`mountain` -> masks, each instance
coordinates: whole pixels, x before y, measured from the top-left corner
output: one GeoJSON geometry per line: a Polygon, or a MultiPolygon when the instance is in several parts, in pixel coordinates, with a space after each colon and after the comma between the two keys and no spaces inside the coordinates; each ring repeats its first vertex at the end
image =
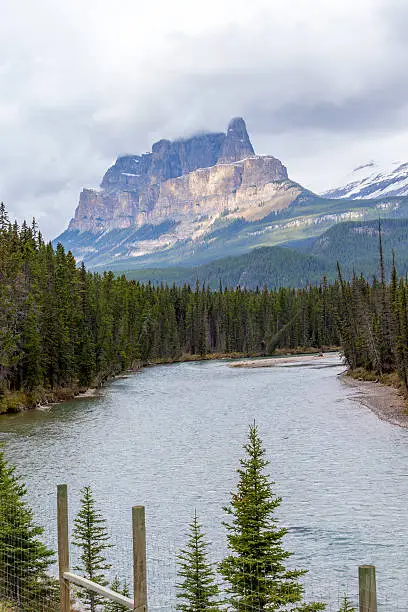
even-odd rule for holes
{"type": "Polygon", "coordinates": [[[221,214],[200,238],[180,240],[170,246],[166,246],[166,238],[173,230],[175,223],[171,218],[157,225],[145,224],[138,228],[118,229],[96,233],[76,230],[64,232],[54,243],[62,242],[66,249],[70,249],[78,260],[84,259],[89,268],[120,270],[153,267],[194,266],[207,263],[228,256],[240,255],[260,246],[293,245],[300,249],[305,247],[305,240],[312,240],[334,225],[344,221],[378,219],[379,215],[383,218],[408,218],[408,197],[368,200],[326,199],[311,195],[307,196],[304,191],[302,196],[295,199],[284,209],[276,211],[258,220],[250,221],[221,214]],[[139,251],[137,256],[133,253],[144,245],[148,246],[145,252],[139,251]]]}
{"type": "Polygon", "coordinates": [[[176,141],[161,140],[153,145],[151,154],[121,156],[106,173],[99,189],[84,189],[80,195],[79,204],[67,230],[54,240],[73,252],[77,261],[83,260],[89,268],[118,270],[133,268],[185,266],[204,264],[226,256],[240,255],[260,246],[274,246],[317,236],[336,223],[348,220],[366,220],[378,218],[379,213],[385,217],[408,217],[408,197],[402,196],[352,200],[345,198],[320,197],[290,179],[287,170],[280,160],[270,155],[255,155],[243,118],[234,118],[225,133],[207,133],[176,141]]]}
{"type": "MultiPolygon", "coordinates": [[[[261,201],[271,212],[283,199],[283,205],[301,192],[297,186],[288,184],[287,171],[280,161],[271,156],[255,156],[243,119],[237,118],[231,121],[226,134],[206,134],[179,141],[161,140],[153,145],[152,152],[144,155],[120,157],[104,176],[99,190],[84,189],[81,194],[79,204],[67,230],[89,231],[95,233],[117,229],[138,229],[145,225],[158,225],[172,221],[172,232],[167,235],[167,242],[173,243],[178,239],[195,238],[203,234],[218,216],[228,214],[236,217],[255,218],[260,216],[256,208],[261,201]],[[276,182],[285,182],[284,186],[277,187],[276,182]]],[[[150,246],[146,244],[135,251],[144,250],[150,246]]]]}
{"type": "MultiPolygon", "coordinates": [[[[367,278],[379,275],[378,239],[378,220],[366,222],[346,222],[335,225],[317,237],[291,243],[291,247],[266,247],[254,249],[249,253],[239,256],[223,258],[205,265],[193,267],[132,269],[123,271],[127,278],[155,284],[167,283],[181,285],[187,283],[193,286],[198,278],[200,284],[204,283],[214,289],[218,289],[219,285],[233,287],[240,286],[247,289],[282,287],[304,287],[310,284],[319,284],[325,275],[328,281],[334,281],[337,277],[337,260],[341,263],[343,277],[349,278],[354,274],[363,273],[367,278]]],[[[384,219],[381,224],[384,258],[387,274],[390,275],[392,263],[392,252],[395,251],[395,260],[399,274],[404,275],[408,272],[408,219],[384,219]]]]}
{"type": "Polygon", "coordinates": [[[207,236],[221,227],[237,221],[250,223],[264,218],[274,212],[284,209],[306,190],[288,178],[287,170],[279,160],[272,156],[255,154],[243,118],[234,118],[230,123],[226,133],[199,134],[188,139],[173,141],[161,140],[153,145],[151,154],[120,156],[102,179],[100,189],[84,189],[80,195],[79,204],[66,232],[56,239],[72,250],[76,258],[85,260],[90,265],[114,263],[119,259],[143,258],[172,249],[188,242],[192,251],[208,240],[207,236]]]}
{"type": "Polygon", "coordinates": [[[322,196],[330,198],[365,199],[374,198],[378,198],[386,196],[408,196],[408,163],[402,163],[396,162],[388,169],[382,169],[375,161],[371,161],[355,169],[344,179],[343,186],[331,189],[325,192],[322,196]]]}

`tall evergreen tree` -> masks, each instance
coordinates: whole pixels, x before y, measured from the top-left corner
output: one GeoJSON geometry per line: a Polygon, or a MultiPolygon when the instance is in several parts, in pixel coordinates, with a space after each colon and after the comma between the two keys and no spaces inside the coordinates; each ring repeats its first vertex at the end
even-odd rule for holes
{"type": "Polygon", "coordinates": [[[35,524],[32,510],[25,501],[26,489],[20,477],[16,475],[14,467],[9,465],[4,454],[4,450],[0,446],[0,592],[3,598],[17,604],[19,610],[31,612],[41,609],[52,610],[55,603],[55,585],[52,580],[47,574],[48,569],[54,560],[54,552],[48,549],[41,540],[44,530],[35,524]]]}
{"type": "Polygon", "coordinates": [[[178,557],[178,576],[183,581],[177,584],[178,591],[177,596],[181,601],[177,606],[177,609],[183,612],[199,612],[210,611],[215,612],[218,608],[219,589],[215,577],[215,572],[212,565],[208,561],[208,544],[203,533],[195,511],[193,520],[190,526],[189,533],[185,549],[180,550],[178,557]]]}
{"type": "Polygon", "coordinates": [[[9,221],[8,215],[4,202],[0,202],[0,231],[5,231],[8,227],[10,222],[9,221]]]}
{"type": "MultiPolygon", "coordinates": [[[[108,582],[105,576],[104,572],[112,567],[106,560],[106,551],[112,546],[109,542],[109,538],[106,526],[106,522],[101,513],[96,507],[92,492],[90,487],[86,486],[81,491],[82,494],[80,511],[74,521],[73,540],[73,544],[80,549],[80,563],[73,568],[82,573],[84,577],[103,586],[107,586],[108,582]]],[[[89,591],[79,591],[79,597],[84,602],[86,609],[95,612],[99,604],[103,603],[103,598],[97,594],[89,591]]]]}
{"type": "Polygon", "coordinates": [[[229,604],[235,610],[241,612],[258,611],[295,610],[310,611],[321,610],[325,608],[324,604],[314,603],[308,604],[302,603],[303,595],[303,587],[299,580],[306,572],[302,570],[288,570],[284,562],[292,555],[283,548],[282,540],[288,530],[278,526],[278,522],[274,514],[282,500],[272,492],[272,483],[263,471],[268,464],[256,424],[250,426],[248,442],[244,445],[245,455],[240,461],[241,466],[238,470],[239,480],[236,493],[232,493],[230,505],[224,508],[231,521],[223,523],[227,530],[228,545],[230,553],[220,564],[220,572],[228,583],[229,604]]]}

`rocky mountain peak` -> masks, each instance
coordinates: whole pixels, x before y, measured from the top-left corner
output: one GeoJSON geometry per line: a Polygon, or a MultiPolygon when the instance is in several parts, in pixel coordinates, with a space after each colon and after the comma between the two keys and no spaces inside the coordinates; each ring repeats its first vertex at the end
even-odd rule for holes
{"type": "Polygon", "coordinates": [[[221,154],[218,160],[218,163],[232,163],[254,155],[255,153],[249,137],[244,119],[240,117],[235,117],[229,123],[226,136],[221,149],[221,154]]]}
{"type": "MultiPolygon", "coordinates": [[[[256,156],[250,140],[244,120],[239,116],[230,121],[226,132],[197,134],[189,138],[173,140],[161,139],[153,144],[151,152],[140,155],[126,155],[118,157],[114,165],[108,169],[98,190],[84,189],[81,194],[79,203],[68,229],[73,231],[98,233],[111,230],[161,226],[166,223],[173,228],[168,244],[178,240],[197,239],[221,219],[225,221],[245,218],[254,219],[286,206],[299,190],[295,185],[292,190],[278,184],[289,180],[286,169],[279,160],[271,156],[256,156]]],[[[152,242],[147,241],[146,249],[156,248],[152,242]]]]}
{"type": "Polygon", "coordinates": [[[155,154],[162,154],[166,152],[170,149],[171,145],[171,141],[166,139],[162,139],[152,145],[152,153],[155,154]]]}

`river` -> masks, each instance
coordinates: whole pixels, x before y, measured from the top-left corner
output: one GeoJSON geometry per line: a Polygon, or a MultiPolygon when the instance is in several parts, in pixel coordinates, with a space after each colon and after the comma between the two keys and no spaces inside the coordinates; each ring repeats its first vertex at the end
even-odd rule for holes
{"type": "Polygon", "coordinates": [[[295,553],[289,563],[310,570],[304,580],[308,597],[329,601],[328,612],[338,611],[337,600],[345,590],[356,599],[358,564],[376,564],[380,612],[407,610],[408,504],[408,431],[381,421],[356,400],[356,391],[346,386],[339,376],[345,369],[335,354],[322,362],[253,369],[229,367],[228,361],[197,362],[154,367],[113,381],[96,397],[71,401],[47,409],[0,417],[0,438],[7,440],[6,454],[24,477],[37,520],[46,527],[46,540],[55,547],[56,484],[68,483],[72,517],[78,509],[80,488],[89,484],[107,520],[115,547],[110,551],[114,570],[122,576],[131,576],[131,505],[146,505],[147,521],[150,607],[155,610],[174,608],[175,554],[195,508],[212,544],[211,558],[218,561],[226,551],[222,507],[229,499],[249,425],[255,419],[270,461],[269,472],[276,483],[274,489],[283,499],[279,512],[281,523],[289,529],[284,546],[295,553]]]}

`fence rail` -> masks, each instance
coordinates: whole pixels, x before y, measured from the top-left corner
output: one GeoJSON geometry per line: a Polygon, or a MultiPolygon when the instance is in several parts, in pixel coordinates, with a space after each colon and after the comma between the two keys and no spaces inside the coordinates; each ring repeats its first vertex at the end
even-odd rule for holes
{"type": "MultiPolygon", "coordinates": [[[[141,506],[132,507],[133,560],[134,596],[133,600],[106,587],[100,585],[90,580],[70,572],[68,520],[68,492],[67,485],[62,484],[57,487],[58,552],[60,589],[60,612],[71,612],[70,584],[73,584],[93,592],[130,610],[141,612],[147,612],[147,580],[146,545],[145,508],[141,506]]],[[[359,612],[377,612],[376,581],[376,575],[375,566],[369,565],[363,565],[358,568],[359,588],[359,612]]]]}
{"type": "Polygon", "coordinates": [[[70,572],[68,517],[68,489],[66,484],[57,485],[57,510],[58,532],[58,556],[60,591],[60,612],[71,612],[70,584],[74,584],[102,596],[131,610],[142,612],[147,612],[147,585],[146,562],[146,543],[145,510],[144,506],[136,506],[132,508],[133,554],[134,594],[134,600],[85,578],[70,572]]]}
{"type": "Polygon", "coordinates": [[[120,604],[132,610],[135,610],[134,601],[106,587],[104,587],[92,581],[70,572],[63,572],[63,579],[68,582],[96,593],[104,597],[105,598],[120,604]]]}

